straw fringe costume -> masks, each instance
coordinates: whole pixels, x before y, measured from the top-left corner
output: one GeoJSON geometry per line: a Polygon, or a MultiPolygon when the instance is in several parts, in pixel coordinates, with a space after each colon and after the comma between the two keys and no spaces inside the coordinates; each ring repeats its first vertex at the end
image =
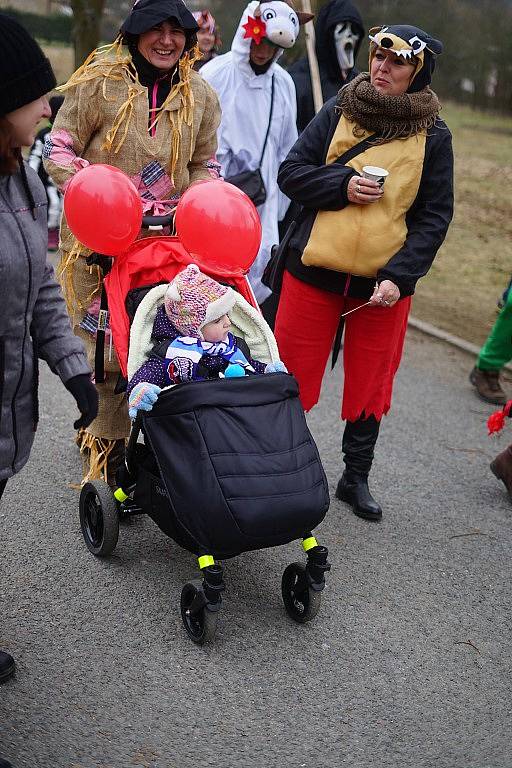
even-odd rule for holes
{"type": "MultiPolygon", "coordinates": [[[[151,114],[147,88],[141,84],[129,50],[119,40],[94,52],[61,89],[66,96],[45,146],[45,168],[64,192],[68,182],[77,171],[91,163],[102,163],[115,166],[127,174],[138,189],[146,212],[163,213],[175,206],[180,195],[194,182],[217,175],[216,164],[212,162],[217,148],[216,133],[220,120],[220,109],[215,92],[192,68],[198,54],[197,48],[184,53],[172,77],[169,92],[160,107],[151,114]]],[[[98,385],[100,400],[98,417],[78,440],[81,450],[89,458],[89,470],[86,479],[106,475],[108,457],[129,434],[130,424],[124,394],[114,394],[120,368],[113,351],[111,356],[106,344],[105,357],[106,383],[98,385]]],[[[60,237],[61,258],[59,274],[75,333],[84,340],[91,364],[94,360],[95,336],[80,327],[94,298],[100,295],[102,280],[98,267],[88,267],[84,258],[91,253],[75,240],[63,216],[60,237]]]]}

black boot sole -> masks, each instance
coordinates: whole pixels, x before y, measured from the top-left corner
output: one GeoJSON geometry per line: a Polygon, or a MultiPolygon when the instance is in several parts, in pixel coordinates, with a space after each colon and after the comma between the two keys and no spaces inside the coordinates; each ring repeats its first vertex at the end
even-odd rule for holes
{"type": "Polygon", "coordinates": [[[0,672],[0,683],[2,683],[6,681],[11,678],[14,674],[15,670],[15,663],[14,661],[11,665],[1,671],[0,672]]]}
{"type": "Polygon", "coordinates": [[[500,474],[498,472],[494,461],[489,465],[491,471],[496,478],[501,482],[502,482],[505,487],[510,500],[511,499],[512,501],[512,495],[508,490],[507,486],[500,474]]]}
{"type": "Polygon", "coordinates": [[[350,505],[354,514],[359,517],[370,521],[377,522],[382,519],[382,510],[375,512],[364,511],[355,506],[352,498],[350,492],[337,488],[335,495],[336,498],[350,505]]]}

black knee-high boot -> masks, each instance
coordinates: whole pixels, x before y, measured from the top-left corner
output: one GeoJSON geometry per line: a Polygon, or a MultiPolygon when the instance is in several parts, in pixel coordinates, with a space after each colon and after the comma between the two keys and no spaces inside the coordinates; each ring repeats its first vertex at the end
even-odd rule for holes
{"type": "Polygon", "coordinates": [[[361,418],[353,422],[347,421],[343,437],[342,447],[346,468],[337,486],[336,497],[350,504],[355,515],[370,520],[380,520],[382,516],[382,509],[372,496],[368,487],[368,477],[372,464],[375,446],[379,432],[380,423],[373,415],[366,419],[361,418]]]}

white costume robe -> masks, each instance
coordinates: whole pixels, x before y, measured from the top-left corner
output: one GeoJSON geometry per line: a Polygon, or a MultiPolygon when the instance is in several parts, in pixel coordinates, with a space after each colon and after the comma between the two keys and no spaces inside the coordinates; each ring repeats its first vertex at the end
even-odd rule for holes
{"type": "Polygon", "coordinates": [[[270,256],[271,247],[278,242],[278,221],[284,217],[290,201],[280,191],[277,185],[277,176],[279,167],[298,137],[296,125],[296,93],[292,78],[275,60],[265,74],[256,75],[250,66],[249,59],[251,39],[244,39],[245,30],[242,25],[246,23],[249,15],[253,16],[258,3],[254,1],[249,4],[244,12],[233,41],[231,52],[217,57],[203,66],[199,72],[217,92],[222,110],[222,119],[218,132],[217,160],[221,165],[223,178],[258,168],[270,116],[272,77],[274,77],[274,106],[270,132],[261,169],[267,193],[266,202],[258,208],[262,226],[262,243],[256,259],[249,273],[249,278],[257,300],[260,304],[271,294],[270,290],[261,283],[261,276],[270,256]]]}

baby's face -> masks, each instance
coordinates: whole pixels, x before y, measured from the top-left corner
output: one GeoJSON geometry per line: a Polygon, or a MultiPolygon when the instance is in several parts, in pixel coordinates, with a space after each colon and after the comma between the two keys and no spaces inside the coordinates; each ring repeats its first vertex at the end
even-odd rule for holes
{"type": "Polygon", "coordinates": [[[231,326],[231,322],[227,314],[225,314],[217,320],[209,323],[204,326],[202,330],[202,334],[205,341],[212,343],[217,343],[225,340],[227,336],[229,329],[231,326]]]}

